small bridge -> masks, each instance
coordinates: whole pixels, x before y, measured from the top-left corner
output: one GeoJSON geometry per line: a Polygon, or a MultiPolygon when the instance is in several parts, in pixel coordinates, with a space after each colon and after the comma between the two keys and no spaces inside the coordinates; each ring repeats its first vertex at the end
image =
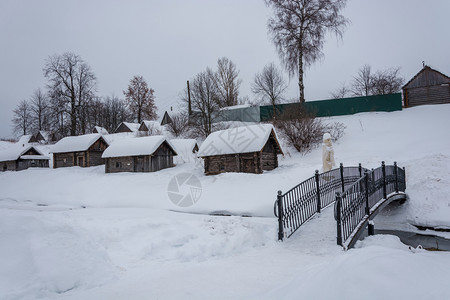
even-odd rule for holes
{"type": "Polygon", "coordinates": [[[360,163],[358,167],[345,167],[341,164],[339,168],[320,174],[317,170],[314,176],[306,180],[285,193],[279,191],[274,206],[274,213],[278,219],[278,240],[289,238],[299,227],[323,209],[334,203],[335,218],[337,226],[337,243],[347,249],[352,248],[368,224],[369,234],[373,234],[374,230],[373,225],[370,221],[379,213],[383,207],[394,200],[406,200],[405,187],[406,189],[405,170],[395,164],[387,167],[383,161],[381,167],[370,170],[363,168],[360,163]]]}

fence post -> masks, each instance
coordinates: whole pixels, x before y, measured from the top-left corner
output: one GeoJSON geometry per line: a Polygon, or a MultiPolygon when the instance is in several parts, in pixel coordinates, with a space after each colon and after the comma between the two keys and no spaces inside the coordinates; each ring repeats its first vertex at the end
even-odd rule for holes
{"type": "Polygon", "coordinates": [[[362,176],[362,166],[360,162],[358,167],[359,169],[359,173],[361,179],[362,176]]]}
{"type": "Polygon", "coordinates": [[[335,206],[336,204],[335,211],[335,215],[337,223],[337,244],[342,246],[342,237],[341,218],[341,193],[337,192],[336,193],[336,199],[335,206]]]}
{"type": "Polygon", "coordinates": [[[386,181],[386,176],[385,163],[386,162],[382,161],[382,173],[383,179],[382,177],[383,183],[382,181],[383,185],[383,198],[385,199],[387,198],[386,181]]]}
{"type": "Polygon", "coordinates": [[[395,192],[397,193],[399,192],[398,177],[397,162],[394,162],[394,167],[395,183],[395,192]]]}
{"type": "Polygon", "coordinates": [[[371,236],[375,235],[374,221],[373,223],[373,221],[369,221],[368,228],[368,235],[371,236]]]}
{"type": "Polygon", "coordinates": [[[278,236],[278,240],[282,241],[284,236],[283,223],[283,209],[282,194],[281,190],[279,190],[277,196],[278,214],[278,223],[279,227],[278,236]]]}
{"type": "Polygon", "coordinates": [[[321,203],[320,194],[319,177],[319,172],[317,169],[315,172],[316,187],[317,199],[317,212],[320,213],[321,211],[321,203]]]}
{"type": "Polygon", "coordinates": [[[340,163],[340,173],[341,177],[342,191],[343,193],[345,190],[344,174],[344,170],[343,163],[340,163]]]}
{"type": "Polygon", "coordinates": [[[365,175],[365,194],[366,210],[365,209],[366,215],[370,215],[369,197],[369,182],[368,178],[369,174],[366,170],[365,175]]]}

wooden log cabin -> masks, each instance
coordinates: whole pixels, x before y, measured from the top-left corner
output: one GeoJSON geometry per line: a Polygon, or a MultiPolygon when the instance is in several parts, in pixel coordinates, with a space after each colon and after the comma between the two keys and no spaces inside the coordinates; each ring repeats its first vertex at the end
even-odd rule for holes
{"type": "Polygon", "coordinates": [[[14,145],[4,150],[0,151],[0,171],[18,171],[27,169],[31,167],[48,168],[49,166],[49,157],[45,156],[39,149],[33,146],[27,146],[20,144],[14,144],[14,145]]]}
{"type": "Polygon", "coordinates": [[[446,75],[425,65],[422,70],[418,73],[402,87],[403,92],[404,106],[406,108],[420,105],[435,104],[441,104],[450,103],[450,78],[446,75]]]}
{"type": "Polygon", "coordinates": [[[177,154],[172,145],[168,142],[164,136],[159,135],[125,139],[114,142],[105,151],[102,156],[105,160],[105,173],[130,172],[153,172],[172,167],[174,166],[173,159],[177,154]]]}
{"type": "Polygon", "coordinates": [[[85,134],[87,135],[65,137],[55,144],[52,149],[53,157],[53,166],[54,168],[78,166],[83,167],[90,167],[104,164],[104,160],[102,157],[103,152],[108,146],[108,144],[100,134],[85,134]]]}
{"type": "Polygon", "coordinates": [[[278,160],[277,155],[283,153],[279,143],[273,126],[268,124],[259,124],[240,127],[214,132],[208,136],[199,149],[198,156],[204,159],[205,175],[212,175],[227,172],[233,172],[254,173],[259,174],[265,171],[273,170],[278,167],[278,160]]]}

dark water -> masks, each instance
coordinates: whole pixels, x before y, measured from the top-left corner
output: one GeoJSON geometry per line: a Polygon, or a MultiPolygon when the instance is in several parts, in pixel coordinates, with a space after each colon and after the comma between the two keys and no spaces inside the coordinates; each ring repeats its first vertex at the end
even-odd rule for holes
{"type": "MultiPolygon", "coordinates": [[[[400,238],[400,239],[404,244],[409,245],[415,248],[420,245],[424,248],[429,249],[437,250],[450,251],[450,239],[445,238],[432,235],[415,233],[414,232],[410,232],[395,230],[379,230],[375,229],[375,234],[387,234],[394,235],[400,238]]],[[[366,232],[363,236],[367,236],[366,232]]]]}

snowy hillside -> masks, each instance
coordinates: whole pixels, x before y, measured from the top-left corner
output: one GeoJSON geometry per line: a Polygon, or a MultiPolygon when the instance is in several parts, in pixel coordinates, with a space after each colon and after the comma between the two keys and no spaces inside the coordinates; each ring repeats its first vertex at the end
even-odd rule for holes
{"type": "MultiPolygon", "coordinates": [[[[283,149],[286,155],[280,158],[278,169],[258,175],[230,173],[205,177],[201,161],[184,163],[155,173],[132,173],[104,174],[104,166],[90,168],[40,169],[0,173],[0,299],[44,298],[87,299],[210,298],[299,299],[449,299],[450,295],[446,280],[450,275],[450,256],[447,252],[412,251],[394,236],[375,236],[358,243],[356,249],[345,252],[336,245],[335,224],[331,207],[303,226],[288,240],[282,243],[276,241],[276,220],[273,216],[273,204],[278,190],[285,191],[314,174],[321,166],[321,148],[303,156],[290,149],[283,149]],[[171,202],[168,195],[169,183],[179,173],[193,174],[201,182],[197,201],[193,206],[181,208],[171,202]],[[234,216],[224,217],[213,214],[226,214],[234,216]]],[[[334,145],[336,162],[349,166],[361,163],[367,168],[377,168],[384,159],[389,165],[395,161],[406,168],[408,201],[400,207],[387,210],[375,220],[376,226],[414,230],[413,225],[450,228],[450,131],[450,105],[416,107],[392,113],[368,113],[323,119],[341,122],[347,126],[344,137],[334,145]]]]}

